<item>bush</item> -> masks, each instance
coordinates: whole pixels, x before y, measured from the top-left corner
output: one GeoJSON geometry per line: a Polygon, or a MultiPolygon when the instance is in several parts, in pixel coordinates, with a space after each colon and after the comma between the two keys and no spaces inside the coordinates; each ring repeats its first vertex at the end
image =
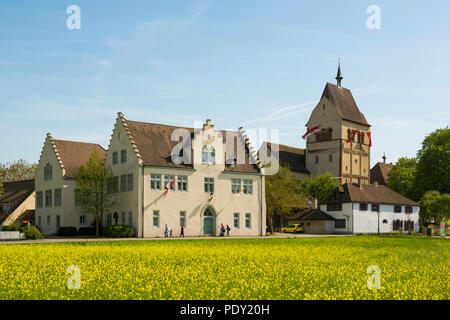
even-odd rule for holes
{"type": "Polygon", "coordinates": [[[13,225],[3,226],[2,227],[1,231],[20,231],[20,226],[17,224],[11,224],[13,225]]]}
{"type": "Polygon", "coordinates": [[[78,235],[78,231],[77,231],[76,227],[60,227],[58,232],[58,236],[76,236],[78,235]]]}
{"type": "Polygon", "coordinates": [[[96,235],[96,229],[91,227],[80,227],[78,232],[80,236],[81,235],[86,235],[90,236],[92,235],[96,235]]]}
{"type": "Polygon", "coordinates": [[[106,237],[111,238],[128,238],[135,237],[136,233],[133,227],[129,226],[115,225],[111,226],[107,226],[103,231],[103,235],[106,237]]]}
{"type": "Polygon", "coordinates": [[[32,240],[43,239],[43,235],[41,233],[38,229],[38,228],[32,225],[28,225],[30,226],[27,226],[20,228],[20,231],[25,234],[26,239],[32,240]]]}

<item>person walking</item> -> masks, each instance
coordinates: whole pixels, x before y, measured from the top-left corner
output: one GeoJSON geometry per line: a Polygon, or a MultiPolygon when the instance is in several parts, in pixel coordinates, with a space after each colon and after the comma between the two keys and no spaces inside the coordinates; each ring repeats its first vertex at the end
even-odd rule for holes
{"type": "Polygon", "coordinates": [[[170,231],[170,238],[173,238],[173,233],[171,228],[170,231]]]}
{"type": "Polygon", "coordinates": [[[220,231],[220,237],[223,237],[225,233],[225,228],[223,224],[221,224],[220,231]]]}
{"type": "Polygon", "coordinates": [[[184,239],[184,227],[182,224],[181,227],[180,237],[183,237],[184,239]]]}
{"type": "Polygon", "coordinates": [[[165,230],[164,233],[166,239],[168,236],[168,230],[169,232],[168,227],[166,223],[165,228],[165,230]]]}
{"type": "Polygon", "coordinates": [[[229,225],[227,225],[226,230],[227,234],[226,235],[228,238],[230,236],[230,232],[231,228],[230,229],[229,225]]]}

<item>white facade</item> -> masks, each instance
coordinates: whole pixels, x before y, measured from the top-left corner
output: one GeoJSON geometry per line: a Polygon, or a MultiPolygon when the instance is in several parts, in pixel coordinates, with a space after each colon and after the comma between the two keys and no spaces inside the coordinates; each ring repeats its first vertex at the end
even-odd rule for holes
{"type": "MultiPolygon", "coordinates": [[[[220,224],[231,226],[230,236],[252,236],[265,235],[266,225],[264,176],[259,172],[233,172],[225,170],[225,145],[220,136],[220,131],[213,130],[214,139],[209,139],[216,150],[214,164],[201,164],[202,153],[193,152],[193,168],[155,165],[145,165],[138,149],[145,146],[135,144],[135,140],[128,130],[128,124],[120,113],[114,128],[105,162],[112,170],[114,178],[120,183],[116,192],[117,207],[105,215],[103,221],[104,225],[116,224],[114,216],[118,217],[117,224],[131,225],[136,230],[138,237],[164,237],[165,226],[172,230],[174,238],[180,236],[181,224],[185,225],[185,236],[219,235],[220,224]],[[242,190],[244,183],[251,185],[249,192],[237,194],[232,192],[232,180],[239,181],[242,190]],[[209,185],[213,185],[212,196],[209,188],[205,190],[205,179],[209,179],[209,185]],[[133,184],[121,189],[121,179],[133,184]],[[166,187],[173,180],[172,189],[166,193],[166,187]],[[122,162],[122,154],[126,154],[126,160],[122,162]]],[[[203,130],[198,131],[193,145],[202,140],[203,130]]]]}
{"type": "Polygon", "coordinates": [[[337,228],[336,226],[342,227],[341,221],[335,224],[334,233],[351,233],[355,234],[362,233],[378,233],[378,224],[380,233],[387,233],[400,230],[393,225],[397,220],[402,222],[402,232],[409,232],[405,230],[405,222],[414,223],[413,231],[419,232],[419,206],[401,206],[401,212],[394,212],[394,205],[390,204],[379,204],[380,211],[379,218],[377,211],[372,211],[372,203],[367,203],[367,210],[361,211],[360,208],[360,203],[342,203],[342,211],[327,211],[327,205],[321,205],[320,209],[336,219],[345,220],[345,227],[341,228],[337,228]],[[405,213],[407,207],[411,207],[413,213],[405,213]]]}

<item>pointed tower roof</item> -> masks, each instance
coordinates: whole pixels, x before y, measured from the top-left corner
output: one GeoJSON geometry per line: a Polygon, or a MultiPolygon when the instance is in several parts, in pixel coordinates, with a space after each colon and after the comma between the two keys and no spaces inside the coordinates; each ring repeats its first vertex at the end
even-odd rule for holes
{"type": "Polygon", "coordinates": [[[360,111],[356,103],[350,90],[345,88],[339,87],[330,83],[327,83],[322,95],[322,97],[326,98],[335,106],[338,113],[341,118],[350,121],[365,125],[370,126],[365,117],[360,111]]]}
{"type": "Polygon", "coordinates": [[[338,87],[342,87],[341,83],[343,79],[342,73],[341,70],[340,60],[339,62],[337,75],[335,79],[337,80],[337,85],[338,87]]]}

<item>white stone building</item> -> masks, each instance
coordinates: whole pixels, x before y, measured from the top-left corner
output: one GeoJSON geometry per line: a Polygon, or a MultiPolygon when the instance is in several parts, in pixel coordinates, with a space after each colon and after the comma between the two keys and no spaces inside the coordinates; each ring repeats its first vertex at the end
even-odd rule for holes
{"type": "Polygon", "coordinates": [[[35,180],[36,210],[35,216],[36,224],[44,235],[56,234],[60,227],[91,227],[94,220],[93,216],[81,214],[78,208],[76,193],[76,183],[74,179],[77,173],[78,167],[87,162],[90,156],[94,151],[98,151],[100,156],[104,159],[106,151],[98,144],[59,140],[53,139],[52,135],[47,133],[37,170],[35,180]]]}
{"type": "Polygon", "coordinates": [[[354,234],[363,233],[379,233],[419,231],[419,204],[399,194],[383,185],[360,185],[346,183],[335,190],[331,196],[320,204],[320,209],[335,219],[333,233],[350,233],[354,234]]]}
{"type": "Polygon", "coordinates": [[[111,192],[116,193],[117,207],[105,215],[103,225],[117,224],[130,225],[136,229],[138,237],[164,237],[165,226],[173,232],[173,236],[180,236],[181,225],[185,225],[185,236],[219,235],[220,224],[231,226],[231,236],[258,235],[265,235],[266,227],[264,180],[260,163],[256,160],[256,155],[243,131],[230,132],[215,130],[209,119],[201,128],[183,128],[159,124],[131,121],[119,113],[112,135],[105,162],[112,169],[114,177],[111,182],[111,192]],[[183,162],[174,161],[172,156],[184,158],[183,162]],[[239,150],[243,150],[243,156],[241,160],[239,150]],[[226,148],[234,143],[232,149],[226,148]]]}

